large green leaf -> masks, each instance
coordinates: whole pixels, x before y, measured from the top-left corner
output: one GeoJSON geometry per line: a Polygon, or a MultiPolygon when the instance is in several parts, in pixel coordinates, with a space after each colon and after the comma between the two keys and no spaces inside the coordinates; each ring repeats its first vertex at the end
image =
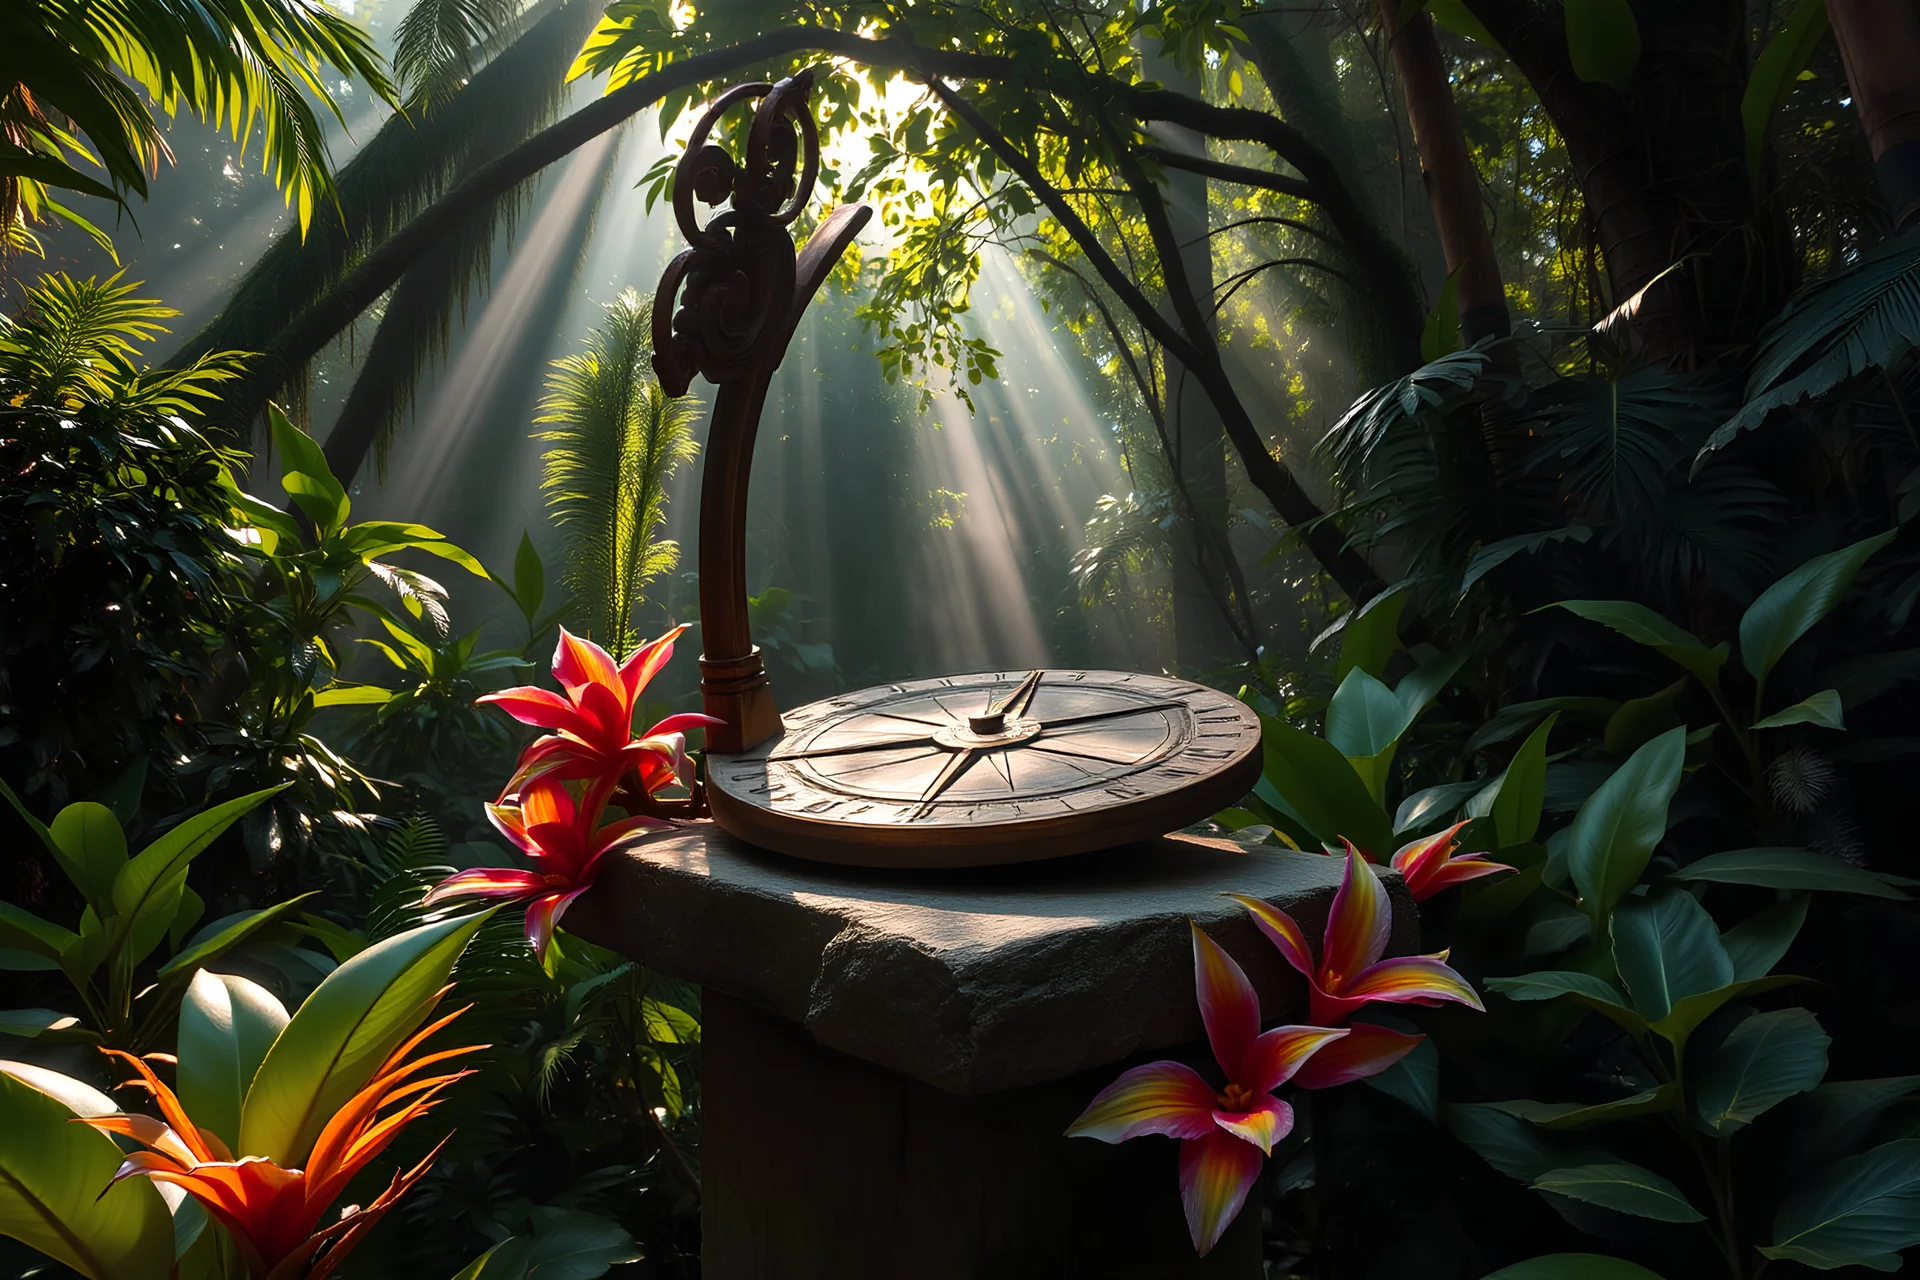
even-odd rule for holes
{"type": "Polygon", "coordinates": [[[257,1069],[290,1017],[272,993],[243,977],[215,974],[203,969],[196,972],[181,1005],[178,1034],[177,1093],[187,1111],[201,1127],[217,1133],[230,1148],[238,1147],[242,1104],[257,1069]]]}
{"type": "Polygon", "coordinates": [[[1347,760],[1361,778],[1376,806],[1384,805],[1385,787],[1399,740],[1415,717],[1390,688],[1357,666],[1348,673],[1333,696],[1326,714],[1326,738],[1347,760]]]}
{"type": "Polygon", "coordinates": [[[333,536],[345,523],[351,507],[348,494],[331,472],[322,449],[314,440],[291,422],[277,404],[269,403],[268,414],[273,446],[280,459],[282,485],[289,496],[313,522],[323,538],[333,536]]]}
{"type": "Polygon", "coordinates": [[[1624,1098],[1597,1104],[1569,1103],[1547,1103],[1530,1100],[1511,1100],[1489,1104],[1547,1130],[1573,1130],[1584,1129],[1672,1109],[1678,1092],[1677,1084],[1670,1083],[1624,1098]]]}
{"type": "Polygon", "coordinates": [[[1387,858],[1393,849],[1391,824],[1382,806],[1376,802],[1358,773],[1338,749],[1323,739],[1262,714],[1265,778],[1320,841],[1335,844],[1344,836],[1375,857],[1387,858]]]}
{"type": "Polygon", "coordinates": [[[1759,1250],[1772,1259],[1792,1259],[1823,1270],[1858,1264],[1889,1273],[1900,1268],[1899,1252],[1920,1243],[1920,1140],[1903,1139],[1839,1161],[1783,1198],[1774,1221],[1774,1243],[1759,1250]]]}
{"type": "Polygon", "coordinates": [[[1576,75],[1583,81],[1608,85],[1625,97],[1630,91],[1642,48],[1637,22],[1629,0],[1565,0],[1566,36],[1570,61],[1576,75]]]}
{"type": "Polygon", "coordinates": [[[1780,1114],[1788,1123],[1787,1133],[1780,1146],[1799,1170],[1819,1169],[1858,1149],[1872,1136],[1888,1108],[1920,1090],[1920,1075],[1825,1083],[1786,1102],[1780,1114]]]}
{"type": "Polygon", "coordinates": [[[1901,900],[1908,896],[1873,872],[1809,850],[1794,848],[1756,848],[1729,851],[1700,858],[1669,874],[1668,879],[1750,885],[1780,889],[1843,892],[1901,900]]]}
{"type": "Polygon", "coordinates": [[[73,1122],[75,1116],[102,1116],[120,1110],[103,1094],[81,1082],[42,1068],[14,1062],[0,1062],[0,1234],[17,1239],[93,1280],[150,1280],[170,1274],[174,1258],[174,1231],[165,1202],[149,1180],[136,1177],[108,1188],[123,1158],[119,1147],[106,1133],[73,1122]]]}
{"type": "Polygon", "coordinates": [[[1554,711],[1533,731],[1514,755],[1492,800],[1490,811],[1502,847],[1533,840],[1539,829],[1545,792],[1547,741],[1560,715],[1554,711]]]}
{"type": "Polygon", "coordinates": [[[1752,1122],[1762,1113],[1788,1098],[1817,1086],[1826,1073],[1829,1038],[1811,1012],[1796,1007],[1751,1015],[1738,1023],[1694,1075],[1694,1112],[1702,1126],[1722,1137],[1752,1122]]]}
{"type": "Polygon", "coordinates": [[[1736,981],[1724,986],[1682,998],[1676,1001],[1671,1012],[1654,1023],[1651,1029],[1679,1050],[1683,1049],[1687,1038],[1711,1015],[1731,1000],[1757,994],[1806,981],[1802,978],[1790,975],[1774,975],[1736,981]]]}
{"type": "Polygon", "coordinates": [[[614,1265],[638,1260],[643,1255],[625,1229],[613,1220],[573,1209],[543,1206],[534,1209],[530,1233],[505,1240],[463,1268],[454,1280],[595,1280],[614,1265]]]}
{"type": "Polygon", "coordinates": [[[1645,1030],[1649,1022],[1628,1005],[1625,993],[1604,978],[1572,970],[1547,970],[1509,977],[1490,977],[1483,981],[1488,990],[1500,993],[1515,1001],[1540,1001],[1569,996],[1590,1007],[1629,1030],[1637,1033],[1645,1030]]]}
{"type": "Polygon", "coordinates": [[[1497,1171],[1517,1180],[1528,1183],[1556,1168],[1603,1162],[1607,1158],[1604,1152],[1572,1144],[1571,1140],[1542,1132],[1538,1127],[1508,1113],[1495,1104],[1442,1104],[1441,1117],[1449,1130],[1497,1171]]]}
{"type": "Polygon", "coordinates": [[[1741,110],[1745,137],[1748,174],[1756,195],[1764,188],[1763,157],[1770,121],[1828,28],[1826,0],[1801,0],[1758,56],[1749,75],[1741,110]]]}
{"type": "Polygon", "coordinates": [[[362,1087],[393,1049],[425,1019],[461,952],[490,912],[436,921],[393,936],[366,949],[330,973],[294,1014],[255,1074],[243,1105],[239,1154],[263,1156],[289,1167],[301,1166],[325,1122],[362,1087]]]}
{"type": "Polygon", "coordinates": [[[1482,1280],[1663,1280],[1660,1276],[1644,1267],[1620,1258],[1591,1254],[1556,1254],[1529,1259],[1488,1274],[1482,1280]]]}
{"type": "Polygon", "coordinates": [[[1766,976],[1784,956],[1804,923],[1809,903],[1808,895],[1800,894],[1765,909],[1723,933],[1721,939],[1732,963],[1736,983],[1766,976]]]}
{"type": "Polygon", "coordinates": [[[211,963],[240,945],[256,933],[283,918],[318,892],[312,891],[268,908],[223,919],[231,921],[176,955],[158,969],[157,976],[164,980],[211,963]]]}
{"type": "Polygon", "coordinates": [[[1739,635],[1742,662],[1762,688],[1769,674],[1789,647],[1836,607],[1868,558],[1895,538],[1898,530],[1889,530],[1834,552],[1812,558],[1777,581],[1757,598],[1740,620],[1739,635]]]}
{"type": "Polygon", "coordinates": [[[1685,752],[1685,728],[1675,728],[1642,746],[1594,792],[1578,811],[1568,832],[1567,869],[1588,913],[1597,922],[1603,922],[1614,907],[1638,881],[1666,827],[1668,806],[1680,782],[1685,752]]]}
{"type": "Polygon", "coordinates": [[[1400,646],[1398,626],[1409,596],[1406,590],[1397,586],[1376,594],[1348,616],[1341,632],[1341,647],[1334,674],[1336,684],[1342,684],[1353,670],[1358,669],[1376,678],[1383,677],[1388,662],[1400,646]]]}
{"type": "Polygon", "coordinates": [[[73,932],[37,916],[8,902],[0,901],[0,948],[23,951],[55,961],[78,938],[73,932]]]}
{"type": "Polygon", "coordinates": [[[67,805],[56,815],[49,829],[53,839],[67,855],[69,863],[66,869],[87,900],[105,915],[113,906],[112,891],[115,878],[128,861],[127,845],[121,824],[110,808],[98,803],[83,801],[67,805]]]}
{"type": "Polygon", "coordinates": [[[1842,700],[1837,690],[1826,689],[1755,722],[1751,727],[1755,729],[1769,729],[1804,724],[1840,731],[1845,729],[1842,700]]]}
{"type": "Polygon", "coordinates": [[[36,1038],[49,1031],[64,1031],[76,1025],[78,1021],[74,1016],[43,1008],[0,1010],[0,1033],[25,1038],[36,1038]]]}
{"type": "Polygon", "coordinates": [[[1613,1210],[1665,1222],[1692,1223],[1705,1220],[1677,1186],[1657,1173],[1623,1161],[1554,1169],[1538,1176],[1530,1185],[1536,1190],[1567,1196],[1613,1210]]]}
{"type": "Polygon", "coordinates": [[[1711,916],[1689,894],[1675,890],[1622,902],[1612,917],[1614,962],[1633,1000],[1635,1010],[1652,1023],[1666,1017],[1680,1000],[1724,987],[1734,981],[1733,967],[1711,916]]]}
{"type": "Polygon", "coordinates": [[[1710,686],[1717,686],[1719,671],[1726,661],[1728,650],[1724,644],[1709,647],[1689,632],[1679,627],[1652,610],[1633,602],[1601,600],[1566,600],[1549,607],[1564,608],[1582,617],[1605,625],[1636,642],[1655,649],[1710,686]]]}
{"type": "Polygon", "coordinates": [[[135,963],[153,950],[165,937],[178,909],[189,863],[237,819],[290,784],[283,784],[231,800],[183,820],[124,864],[112,884],[112,905],[118,917],[114,931],[114,940],[124,940],[129,963],[135,963]]]}
{"type": "Polygon", "coordinates": [[[1757,427],[1776,409],[1825,392],[1869,370],[1889,367],[1920,341],[1920,232],[1912,231],[1888,239],[1851,266],[1803,289],[1774,319],[1759,340],[1746,385],[1744,407],[1710,436],[1693,465],[1696,473],[1709,453],[1724,446],[1742,431],[1757,427]]]}

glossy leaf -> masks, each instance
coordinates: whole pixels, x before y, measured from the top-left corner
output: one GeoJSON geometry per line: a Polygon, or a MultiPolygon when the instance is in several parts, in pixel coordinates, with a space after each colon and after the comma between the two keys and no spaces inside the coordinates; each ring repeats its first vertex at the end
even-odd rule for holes
{"type": "Polygon", "coordinates": [[[327,1119],[368,1081],[379,1064],[427,1015],[461,952],[490,913],[485,912],[423,925],[371,946],[331,972],[298,1009],[257,1070],[241,1111],[241,1149],[288,1167],[300,1167],[327,1119]]]}
{"type": "Polygon", "coordinates": [[[272,993],[243,977],[214,974],[203,969],[196,972],[181,1005],[178,1033],[177,1095],[196,1124],[219,1135],[230,1148],[238,1148],[243,1099],[261,1062],[290,1017],[272,993]]]}
{"type": "Polygon", "coordinates": [[[1362,780],[1376,806],[1383,804],[1386,784],[1397,745],[1414,718],[1391,689],[1358,667],[1350,671],[1334,694],[1326,714],[1326,740],[1342,753],[1362,780]]]}
{"type": "Polygon", "coordinates": [[[1647,1029],[1648,1022],[1628,1004],[1626,994],[1605,979],[1581,972],[1566,970],[1547,970],[1511,977],[1491,977],[1483,980],[1487,989],[1521,1002],[1549,1000],[1565,996],[1573,998],[1632,1032],[1639,1033],[1647,1029]]]}
{"type": "Polygon", "coordinates": [[[319,891],[313,891],[268,908],[224,918],[231,921],[203,937],[160,967],[156,975],[163,979],[179,974],[188,974],[230,952],[256,933],[283,918],[319,891]]]}
{"type": "Polygon", "coordinates": [[[545,597],[546,585],[544,564],[528,533],[524,531],[516,553],[514,563],[513,596],[529,623],[537,616],[545,597]]]}
{"type": "Polygon", "coordinates": [[[1795,1260],[1823,1270],[1859,1264],[1881,1271],[1895,1271],[1902,1265],[1897,1253],[1920,1243],[1920,1140],[1904,1138],[1842,1160],[1785,1196],[1774,1219],[1774,1243],[1759,1249],[1767,1258],[1795,1260]]]}
{"type": "Polygon", "coordinates": [[[1777,581],[1756,599],[1740,620],[1739,635],[1742,662],[1761,687],[1788,648],[1836,607],[1869,557],[1896,538],[1898,529],[1890,529],[1834,552],[1812,558],[1777,581]]]}
{"type": "Polygon", "coordinates": [[[1717,686],[1719,670],[1728,658],[1726,645],[1708,647],[1696,637],[1645,606],[1626,601],[1590,600],[1558,601],[1556,606],[1607,626],[1636,642],[1655,649],[1710,686],[1717,686]]]}
{"type": "Polygon", "coordinates": [[[1819,1169],[1867,1144],[1888,1108],[1920,1090],[1920,1074],[1907,1076],[1825,1083],[1784,1103],[1780,1117],[1789,1123],[1781,1149],[1789,1153],[1794,1165],[1803,1170],[1819,1169]]]}
{"type": "Polygon", "coordinates": [[[1692,1223],[1705,1220],[1676,1185],[1655,1172],[1624,1162],[1611,1162],[1551,1170],[1529,1184],[1536,1190],[1566,1196],[1620,1212],[1665,1222],[1692,1223]]]}
{"type": "Polygon", "coordinates": [[[1624,901],[1614,913],[1611,926],[1615,964],[1633,1000],[1634,1009],[1651,1023],[1665,1017],[1680,1000],[1724,987],[1733,981],[1733,968],[1711,916],[1688,893],[1667,890],[1649,898],[1624,901]]]}
{"type": "Polygon", "coordinates": [[[1599,1104],[1565,1103],[1547,1103],[1528,1100],[1513,1100],[1488,1104],[1547,1130],[1578,1130],[1673,1109],[1678,1090],[1678,1085],[1670,1083],[1625,1098],[1599,1104]]]}
{"type": "Polygon", "coordinates": [[[1409,597],[1404,589],[1391,588],[1375,595],[1349,616],[1341,632],[1341,647],[1334,674],[1337,685],[1343,685],[1352,671],[1357,669],[1377,679],[1383,676],[1388,662],[1400,646],[1398,626],[1409,597]]]}
{"type": "Polygon", "coordinates": [[[1812,1013],[1795,1007],[1751,1015],[1739,1022],[1694,1075],[1694,1114],[1705,1128],[1718,1135],[1731,1134],[1787,1098],[1818,1086],[1827,1071],[1830,1040],[1812,1013]]]}
{"type": "Polygon", "coordinates": [[[1736,982],[1750,981],[1767,975],[1784,956],[1804,923],[1809,903],[1807,895],[1801,894],[1765,909],[1723,933],[1720,937],[1732,963],[1736,982]]]}
{"type": "Polygon", "coordinates": [[[1641,42],[1637,22],[1629,0],[1565,0],[1566,38],[1571,64],[1576,75],[1583,81],[1608,85],[1624,97],[1630,93],[1641,50],[1641,42]]]}
{"type": "Polygon", "coordinates": [[[313,522],[323,538],[331,536],[345,524],[350,510],[350,502],[346,491],[332,474],[322,449],[312,438],[291,423],[278,405],[269,403],[268,414],[273,447],[280,460],[282,485],[290,497],[313,522]]]}
{"type": "Polygon", "coordinates": [[[113,938],[124,941],[132,961],[138,962],[164,938],[177,910],[189,863],[240,817],[291,784],[283,784],[230,800],[187,818],[158,838],[122,866],[112,885],[112,905],[118,917],[113,938]]]}
{"type": "Polygon", "coordinates": [[[145,1178],[108,1186],[123,1158],[119,1146],[105,1133],[73,1122],[75,1116],[101,1116],[120,1110],[103,1094],[82,1082],[35,1066],[0,1061],[0,1234],[15,1238],[93,1280],[152,1280],[169,1275],[174,1261],[174,1231],[165,1201],[145,1178]]]}
{"type": "Polygon", "coordinates": [[[73,932],[37,916],[11,903],[0,901],[0,948],[24,951],[55,960],[77,939],[73,932]]]}
{"type": "Polygon", "coordinates": [[[1683,1047],[1688,1037],[1710,1016],[1729,1001],[1807,981],[1793,975],[1773,975],[1737,981],[1728,985],[1677,1000],[1671,1012],[1654,1023],[1651,1029],[1677,1048],[1683,1047]]]}
{"type": "Polygon", "coordinates": [[[0,1010],[0,1033],[25,1038],[36,1038],[46,1032],[66,1030],[77,1025],[78,1021],[74,1016],[43,1008],[25,1008],[27,1009],[0,1010]]]}
{"type": "Polygon", "coordinates": [[[1567,868],[1587,912],[1597,922],[1603,920],[1638,881],[1666,827],[1668,806],[1680,782],[1685,750],[1685,731],[1676,727],[1640,748],[1594,792],[1578,811],[1568,833],[1567,868]]]}
{"type": "Polygon", "coordinates": [[[124,832],[118,819],[106,805],[84,801],[68,805],[56,815],[49,829],[53,839],[67,856],[68,865],[64,868],[88,901],[104,914],[113,906],[112,889],[116,877],[129,860],[124,832]]]}
{"type": "Polygon", "coordinates": [[[1487,1274],[1482,1280],[1662,1280],[1661,1276],[1635,1263],[1617,1257],[1582,1253],[1548,1255],[1526,1260],[1487,1274]]]}
{"type": "Polygon", "coordinates": [[[37,817],[21,798],[4,780],[0,778],[0,793],[33,832],[70,881],[85,892],[86,872],[77,865],[54,837],[48,826],[37,817]]]}
{"type": "Polygon", "coordinates": [[[1907,895],[1871,871],[1809,850],[1794,848],[1757,848],[1729,851],[1700,858],[1669,874],[1669,880],[1739,884],[1793,890],[1844,892],[1891,899],[1904,899],[1907,895]]]}
{"type": "Polygon", "coordinates": [[[1741,106],[1748,174],[1756,194],[1764,189],[1763,158],[1770,122],[1828,27],[1826,0],[1801,0],[1759,54],[1750,73],[1741,106]]]}
{"type": "Polygon", "coordinates": [[[613,1220],[573,1209],[543,1206],[534,1209],[530,1232],[501,1242],[462,1269],[454,1280],[594,1280],[615,1265],[639,1260],[643,1255],[623,1226],[613,1220]]]}
{"type": "Polygon", "coordinates": [[[1828,688],[1754,723],[1753,729],[1769,729],[1804,724],[1835,730],[1845,730],[1842,700],[1837,690],[1828,688]]]}
{"type": "Polygon", "coordinates": [[[1337,846],[1342,837],[1350,839],[1365,852],[1382,859],[1390,855],[1394,846],[1388,817],[1344,756],[1330,743],[1273,717],[1262,715],[1265,778],[1320,842],[1337,846]]]}
{"type": "Polygon", "coordinates": [[[1554,711],[1533,731],[1517,751],[1508,766],[1492,801],[1490,811],[1502,847],[1532,840],[1539,830],[1545,791],[1547,741],[1560,715],[1554,711]]]}
{"type": "Polygon", "coordinates": [[[1628,755],[1658,735],[1685,723],[1675,704],[1686,687],[1684,678],[1654,694],[1625,701],[1607,722],[1603,736],[1603,747],[1611,754],[1628,755]]]}

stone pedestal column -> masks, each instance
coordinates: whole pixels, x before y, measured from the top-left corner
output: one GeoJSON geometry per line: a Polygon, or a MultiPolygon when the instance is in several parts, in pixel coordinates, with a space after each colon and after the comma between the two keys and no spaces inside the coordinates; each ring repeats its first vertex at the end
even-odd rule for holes
{"type": "MultiPolygon", "coordinates": [[[[567,928],[656,969],[703,985],[703,1273],[711,1280],[973,1280],[1081,1276],[1106,1280],[1260,1276],[1257,1197],[1207,1259],[1195,1259],[1180,1210],[1174,1140],[1147,1138],[1116,1146],[1062,1136],[1071,1119],[1125,1066],[1169,1055],[1211,1072],[1194,997],[1189,917],[1208,930],[1248,971],[1270,1021],[1304,1008],[1302,984],[1223,892],[1247,892],[1281,905],[1317,938],[1339,882],[1339,860],[1179,837],[1073,859],[964,873],[853,873],[754,850],[707,823],[608,859],[596,886],[569,911],[567,928]]],[[[1401,952],[1413,948],[1415,914],[1398,876],[1388,873],[1401,952]]]]}

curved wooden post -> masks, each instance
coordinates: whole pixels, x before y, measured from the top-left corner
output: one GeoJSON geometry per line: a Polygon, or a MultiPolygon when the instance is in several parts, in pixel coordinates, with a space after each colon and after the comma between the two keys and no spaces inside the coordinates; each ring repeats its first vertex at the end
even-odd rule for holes
{"type": "Polygon", "coordinates": [[[707,734],[711,751],[740,752],[777,734],[781,726],[759,649],[750,637],[745,570],[745,522],[753,451],[767,390],[807,304],[873,212],[866,205],[841,206],[825,219],[796,258],[789,228],[809,200],[819,164],[818,133],[808,103],[814,74],[810,69],[773,85],[758,82],[734,87],[716,100],[699,121],[674,176],[674,212],[688,245],[665,270],[653,301],[654,368],[668,394],[684,394],[696,373],[717,386],[703,466],[699,532],[702,691],[705,711],[726,723],[707,734]],[[744,163],[707,139],[719,118],[736,103],[760,99],[747,135],[744,163]],[[730,200],[731,207],[701,227],[694,214],[695,197],[711,206],[730,200]]]}

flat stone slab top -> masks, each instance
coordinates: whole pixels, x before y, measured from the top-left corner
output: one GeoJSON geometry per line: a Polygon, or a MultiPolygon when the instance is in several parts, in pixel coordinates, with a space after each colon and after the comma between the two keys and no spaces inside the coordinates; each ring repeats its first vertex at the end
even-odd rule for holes
{"type": "MultiPolygon", "coordinates": [[[[1316,945],[1339,883],[1341,859],[1175,835],[1106,852],[1010,867],[920,873],[862,871],[791,859],[746,845],[707,821],[606,857],[594,886],[567,913],[566,929],[665,973],[723,991],[805,1027],[820,1044],[960,1095],[973,1095],[1036,1084],[1200,1038],[1188,918],[1207,930],[1248,971],[1270,1021],[1305,1008],[1304,985],[1225,892],[1261,897],[1291,913],[1316,945]]],[[[1391,952],[1404,954],[1418,947],[1418,917],[1398,873],[1382,871],[1396,911],[1391,952]]]]}

